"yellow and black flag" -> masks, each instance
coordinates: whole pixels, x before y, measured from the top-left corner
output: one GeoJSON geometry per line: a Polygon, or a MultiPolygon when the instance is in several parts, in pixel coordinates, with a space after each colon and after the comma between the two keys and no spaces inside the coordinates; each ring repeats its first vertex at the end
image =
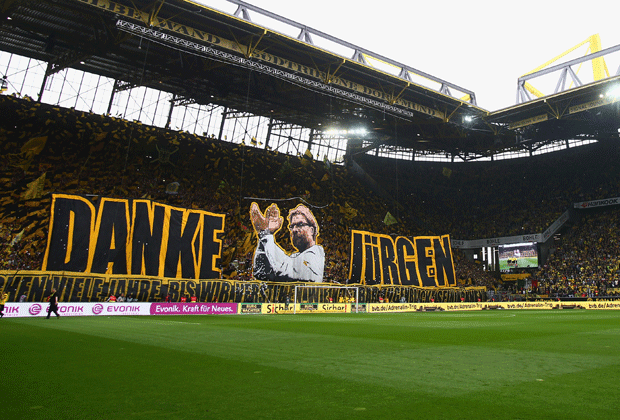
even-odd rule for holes
{"type": "Polygon", "coordinates": [[[389,226],[398,223],[398,220],[389,212],[387,212],[384,218],[383,223],[389,226]]]}
{"type": "Polygon", "coordinates": [[[347,220],[349,220],[357,216],[358,215],[358,211],[354,208],[349,205],[346,201],[344,207],[342,206],[338,206],[340,207],[340,211],[344,216],[347,220]]]}
{"type": "Polygon", "coordinates": [[[33,181],[27,184],[27,190],[20,195],[23,200],[28,200],[40,198],[42,196],[43,190],[45,183],[46,177],[46,173],[43,173],[40,177],[33,181]]]}

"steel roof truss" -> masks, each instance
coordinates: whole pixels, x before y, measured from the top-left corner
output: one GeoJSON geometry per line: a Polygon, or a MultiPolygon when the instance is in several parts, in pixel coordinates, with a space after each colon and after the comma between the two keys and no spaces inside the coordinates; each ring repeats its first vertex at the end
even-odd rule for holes
{"type": "Polygon", "coordinates": [[[577,87],[582,86],[583,84],[575,73],[570,66],[567,69],[573,81],[577,87]]]}

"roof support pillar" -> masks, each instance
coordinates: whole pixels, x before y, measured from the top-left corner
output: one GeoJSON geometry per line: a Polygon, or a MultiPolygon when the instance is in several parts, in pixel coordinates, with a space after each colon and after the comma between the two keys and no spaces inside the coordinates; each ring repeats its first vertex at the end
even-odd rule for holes
{"type": "Polygon", "coordinates": [[[48,77],[51,73],[50,72],[53,67],[53,65],[51,61],[47,63],[47,69],[43,78],[38,96],[37,101],[37,102],[41,103],[42,97],[48,77]]]}
{"type": "Polygon", "coordinates": [[[222,140],[223,133],[224,127],[228,112],[228,108],[226,107],[225,107],[222,113],[222,119],[218,136],[218,140],[222,140]]]}

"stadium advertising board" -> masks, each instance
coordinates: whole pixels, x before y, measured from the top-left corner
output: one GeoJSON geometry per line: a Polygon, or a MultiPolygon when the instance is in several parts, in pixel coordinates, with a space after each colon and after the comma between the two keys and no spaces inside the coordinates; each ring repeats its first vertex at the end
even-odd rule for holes
{"type": "Polygon", "coordinates": [[[180,208],[141,199],[120,199],[53,194],[47,246],[42,267],[43,271],[62,271],[156,276],[170,278],[203,279],[219,278],[221,270],[219,266],[222,248],[220,236],[224,229],[225,215],[194,209],[180,208]]]}
{"type": "Polygon", "coordinates": [[[421,304],[407,303],[380,303],[376,304],[367,304],[366,308],[368,313],[376,313],[399,312],[410,312],[419,310],[421,304]]]}
{"type": "Polygon", "coordinates": [[[482,310],[487,308],[487,303],[479,302],[459,302],[445,303],[447,302],[437,303],[432,302],[430,303],[389,303],[367,304],[367,312],[372,313],[387,313],[410,312],[443,311],[473,311],[482,310]]]}
{"type": "Polygon", "coordinates": [[[449,235],[416,237],[412,239],[400,236],[395,239],[387,235],[372,233],[364,231],[353,230],[351,241],[351,260],[349,276],[349,283],[356,284],[405,285],[421,287],[456,287],[456,278],[449,235]]]}
{"type": "Polygon", "coordinates": [[[620,301],[589,301],[585,302],[579,302],[585,309],[598,310],[620,310],[620,301]]]}
{"type": "Polygon", "coordinates": [[[543,237],[542,234],[524,234],[514,236],[478,239],[474,240],[451,240],[451,244],[452,248],[470,249],[477,248],[498,246],[504,244],[511,244],[525,242],[542,242],[543,237]]]}
{"type": "Polygon", "coordinates": [[[485,305],[486,308],[491,309],[561,309],[561,303],[555,301],[551,301],[533,301],[511,302],[503,302],[495,303],[487,302],[485,305]]]}
{"type": "MultiPolygon", "coordinates": [[[[135,302],[129,303],[115,303],[64,302],[60,302],[58,306],[58,311],[61,316],[97,316],[140,315],[150,315],[150,303],[139,303],[135,302]]],[[[5,316],[10,317],[36,317],[47,316],[49,304],[46,302],[27,302],[25,303],[8,303],[5,307],[5,316]]]]}
{"type": "MultiPolygon", "coordinates": [[[[267,314],[271,315],[301,313],[388,313],[454,311],[511,310],[536,310],[569,309],[604,310],[620,310],[620,301],[592,301],[566,302],[549,300],[539,301],[507,302],[454,302],[426,303],[384,303],[356,305],[352,304],[308,304],[256,303],[241,304],[233,303],[184,303],[134,302],[130,303],[86,302],[59,302],[59,312],[61,316],[141,316],[164,315],[223,315],[246,314],[267,314]]],[[[4,316],[8,318],[27,317],[46,317],[49,304],[45,302],[27,302],[23,303],[7,302],[4,309],[4,316]]]]}
{"type": "Polygon", "coordinates": [[[261,314],[262,312],[262,304],[258,303],[241,303],[243,304],[239,304],[239,313],[242,314],[261,314]]]}
{"type": "Polygon", "coordinates": [[[502,273],[500,276],[502,280],[502,281],[506,282],[507,281],[515,281],[524,280],[530,277],[531,277],[532,273],[512,273],[510,274],[506,273],[502,273]]]}
{"type": "Polygon", "coordinates": [[[164,303],[158,302],[150,304],[150,315],[202,315],[233,314],[237,314],[237,303],[164,303]]]}
{"type": "MultiPolygon", "coordinates": [[[[61,316],[119,316],[178,315],[210,315],[237,314],[238,310],[236,303],[181,303],[183,304],[132,302],[123,303],[117,302],[113,303],[103,302],[99,303],[93,302],[59,302],[58,311],[61,316]]],[[[4,313],[6,317],[40,317],[47,316],[49,304],[45,302],[28,302],[24,303],[7,303],[4,313]]]]}
{"type": "Polygon", "coordinates": [[[293,313],[294,311],[294,304],[276,303],[266,303],[261,305],[261,314],[272,314],[293,313]]]}
{"type": "Polygon", "coordinates": [[[593,200],[575,203],[573,205],[574,208],[583,209],[602,207],[620,205],[620,197],[615,197],[611,198],[597,200],[593,200]]]}
{"type": "MultiPolygon", "coordinates": [[[[455,311],[499,310],[504,309],[561,309],[562,302],[552,301],[524,301],[522,302],[448,302],[414,303],[391,303],[367,304],[368,312],[373,313],[400,312],[455,311]]],[[[620,309],[619,304],[617,309],[620,309]]]]}
{"type": "Polygon", "coordinates": [[[274,303],[265,303],[261,305],[262,314],[282,314],[305,313],[347,313],[354,312],[354,305],[343,303],[300,303],[296,304],[274,303]]]}

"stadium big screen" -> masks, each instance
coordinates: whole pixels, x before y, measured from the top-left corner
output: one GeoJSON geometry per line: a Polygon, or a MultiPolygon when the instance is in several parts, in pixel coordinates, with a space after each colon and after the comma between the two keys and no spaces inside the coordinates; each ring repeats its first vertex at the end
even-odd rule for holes
{"type": "Polygon", "coordinates": [[[498,245],[499,263],[500,271],[505,272],[517,268],[534,268],[538,267],[538,251],[537,244],[533,242],[529,242],[527,243],[522,243],[503,245],[498,245]]]}

